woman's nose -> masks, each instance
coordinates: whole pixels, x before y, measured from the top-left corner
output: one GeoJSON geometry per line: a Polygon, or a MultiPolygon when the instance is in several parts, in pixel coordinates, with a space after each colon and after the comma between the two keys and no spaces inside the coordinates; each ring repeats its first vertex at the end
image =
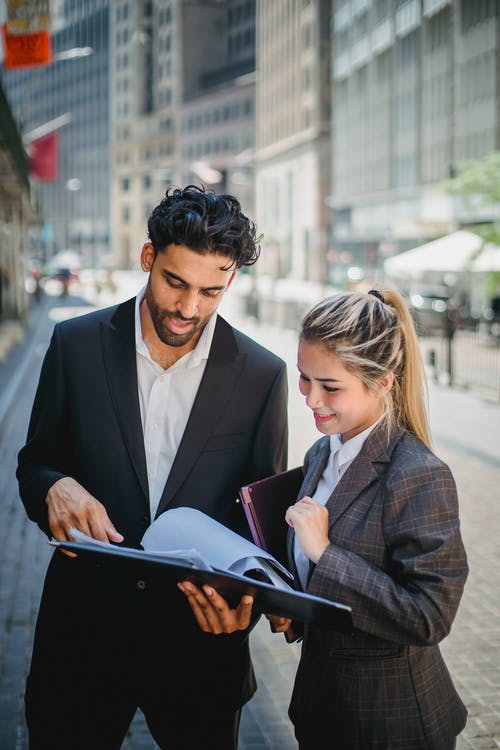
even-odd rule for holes
{"type": "Polygon", "coordinates": [[[306,396],[306,403],[309,408],[314,409],[319,408],[322,404],[322,395],[320,389],[314,384],[310,384],[308,392],[306,396]]]}

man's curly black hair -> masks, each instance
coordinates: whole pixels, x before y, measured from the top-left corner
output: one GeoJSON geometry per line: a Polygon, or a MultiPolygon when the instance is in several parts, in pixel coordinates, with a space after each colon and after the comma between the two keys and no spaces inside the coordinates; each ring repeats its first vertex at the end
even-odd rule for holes
{"type": "Polygon", "coordinates": [[[164,250],[170,244],[181,244],[201,254],[219,253],[230,258],[232,262],[227,267],[238,267],[254,265],[260,254],[260,237],[257,237],[255,224],[242,211],[239,201],[232,195],[219,195],[202,187],[189,185],[182,189],[168,189],[165,196],[158,205],[153,208],[148,220],[148,235],[156,255],[164,250]]]}

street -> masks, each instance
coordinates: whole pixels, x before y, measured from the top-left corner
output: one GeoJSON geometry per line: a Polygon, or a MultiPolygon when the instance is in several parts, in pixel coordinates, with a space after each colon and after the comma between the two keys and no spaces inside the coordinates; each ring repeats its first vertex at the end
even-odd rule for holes
{"type": "MultiPolygon", "coordinates": [[[[450,465],[458,484],[463,535],[469,558],[470,573],[462,604],[450,635],[441,646],[456,686],[469,711],[469,721],[457,744],[458,750],[500,748],[500,513],[498,507],[500,480],[500,450],[497,432],[500,421],[500,404],[483,401],[472,393],[429,382],[430,417],[436,453],[450,465]]],[[[25,438],[28,418],[43,355],[55,320],[82,312],[95,304],[103,305],[134,295],[141,280],[134,274],[122,277],[116,291],[97,294],[92,288],[82,288],[80,297],[45,297],[33,311],[27,337],[0,367],[0,750],[25,750],[27,743],[23,712],[24,677],[28,668],[33,630],[44,573],[51,551],[43,534],[26,518],[18,494],[15,476],[16,456],[25,438]]],[[[252,649],[259,688],[256,695],[244,709],[240,733],[240,750],[292,750],[297,747],[286,713],[300,647],[287,645],[281,635],[272,635],[266,621],[261,621],[252,635],[252,649]]],[[[301,463],[304,452],[318,436],[309,413],[298,393],[295,359],[296,335],[243,317],[237,282],[221,306],[221,313],[237,326],[283,357],[288,362],[290,397],[290,467],[301,463]]],[[[137,714],[122,750],[155,750],[142,716],[137,714]]],[[[71,684],[71,660],[65,678],[71,684]]]]}

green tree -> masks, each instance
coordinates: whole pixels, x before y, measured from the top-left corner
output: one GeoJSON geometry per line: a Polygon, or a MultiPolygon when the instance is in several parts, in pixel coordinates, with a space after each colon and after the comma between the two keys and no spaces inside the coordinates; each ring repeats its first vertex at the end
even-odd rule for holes
{"type": "MultiPolygon", "coordinates": [[[[477,208],[492,208],[492,215],[498,214],[500,204],[500,151],[496,151],[478,160],[472,160],[461,162],[457,175],[445,183],[445,188],[448,192],[462,197],[466,203],[477,208]]],[[[500,246],[500,222],[499,219],[475,225],[474,230],[483,240],[483,245],[489,243],[500,246]]],[[[500,286],[500,272],[492,272],[489,276],[487,284],[488,291],[492,296],[500,286]]]]}

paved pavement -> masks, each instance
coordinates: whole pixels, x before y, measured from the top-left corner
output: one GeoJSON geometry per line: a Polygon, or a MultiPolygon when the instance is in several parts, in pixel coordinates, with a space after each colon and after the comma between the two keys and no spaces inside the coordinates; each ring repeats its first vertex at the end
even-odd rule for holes
{"type": "MultiPolygon", "coordinates": [[[[457,744],[458,750],[500,747],[500,521],[499,499],[500,475],[500,446],[497,435],[500,418],[500,404],[484,402],[473,394],[430,383],[430,411],[436,452],[449,463],[456,477],[460,498],[463,535],[468,552],[471,573],[452,633],[443,644],[443,652],[455,682],[469,710],[469,721],[457,744]]],[[[45,298],[33,312],[27,336],[0,365],[0,750],[23,750],[27,747],[22,698],[24,679],[29,662],[32,635],[44,572],[51,551],[42,534],[26,519],[19,500],[14,474],[17,451],[24,441],[28,417],[41,362],[54,320],[83,311],[89,301],[83,298],[54,298],[45,298]]],[[[261,622],[252,635],[252,649],[259,687],[256,695],[244,709],[240,734],[240,750],[297,750],[286,712],[300,647],[287,645],[280,635],[271,635],[266,622],[261,622]]],[[[300,463],[305,450],[316,437],[316,431],[298,393],[295,360],[296,334],[261,325],[240,315],[237,287],[223,304],[225,313],[247,332],[280,354],[290,365],[290,466],[300,463]]],[[[137,714],[122,750],[155,750],[142,716],[137,714]]],[[[123,299],[137,291],[138,278],[130,275],[121,278],[119,296],[123,299]]],[[[116,298],[104,291],[97,302],[105,305],[116,298]]]]}

